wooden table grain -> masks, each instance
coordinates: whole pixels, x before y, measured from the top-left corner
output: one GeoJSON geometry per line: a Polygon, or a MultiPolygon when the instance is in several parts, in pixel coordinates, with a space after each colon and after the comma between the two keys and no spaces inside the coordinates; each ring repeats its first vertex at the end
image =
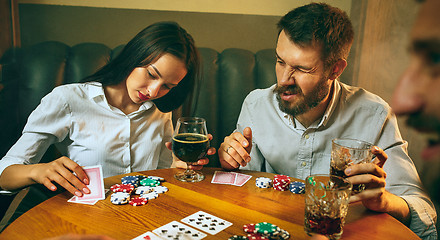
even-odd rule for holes
{"type": "MultiPolygon", "coordinates": [[[[91,234],[104,234],[117,239],[131,239],[173,221],[178,221],[200,210],[207,212],[233,223],[233,225],[215,235],[209,235],[204,239],[227,239],[233,235],[245,235],[241,227],[246,223],[270,222],[288,231],[293,239],[297,240],[310,238],[304,231],[304,195],[293,194],[289,191],[283,192],[270,189],[260,189],[255,186],[255,178],[263,176],[272,178],[274,174],[249,171],[239,171],[254,176],[242,187],[219,184],[212,184],[211,180],[214,172],[222,169],[210,168],[205,168],[201,171],[206,175],[206,179],[197,183],[189,183],[177,181],[172,175],[181,169],[164,169],[139,172],[140,174],[163,177],[166,181],[162,184],[170,190],[143,206],[115,205],[110,202],[110,196],[111,192],[107,193],[105,200],[98,201],[95,205],[85,205],[66,202],[73,195],[65,192],[43,202],[22,215],[0,234],[0,239],[42,239],[70,233],[91,234]]],[[[419,239],[412,231],[388,214],[369,211],[360,203],[350,205],[342,239],[419,239]]],[[[109,189],[112,184],[120,183],[120,178],[125,175],[121,175],[105,179],[105,187],[109,189]]],[[[135,175],[139,173],[131,173],[126,175],[135,175]]]]}

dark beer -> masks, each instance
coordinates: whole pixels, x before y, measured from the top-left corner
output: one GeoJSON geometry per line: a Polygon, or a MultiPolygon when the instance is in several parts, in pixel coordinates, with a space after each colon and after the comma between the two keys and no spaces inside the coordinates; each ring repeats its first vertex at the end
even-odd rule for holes
{"type": "MultiPolygon", "coordinates": [[[[338,169],[332,164],[331,163],[330,170],[330,174],[333,175],[338,176],[344,178],[348,177],[347,176],[344,171],[347,166],[343,169],[342,170],[338,169]]],[[[352,193],[352,194],[356,194],[362,192],[365,188],[365,184],[353,184],[352,193]]]]}
{"type": "Polygon", "coordinates": [[[201,158],[205,156],[206,153],[209,148],[209,143],[208,138],[206,135],[191,133],[181,133],[173,137],[172,146],[172,150],[176,157],[185,162],[195,162],[201,158]]]}
{"type": "Polygon", "coordinates": [[[344,218],[340,217],[337,217],[333,218],[328,216],[317,214],[313,214],[306,211],[305,222],[305,228],[310,232],[316,233],[324,235],[331,236],[335,234],[338,235],[342,234],[342,231],[344,223],[344,218]]]}

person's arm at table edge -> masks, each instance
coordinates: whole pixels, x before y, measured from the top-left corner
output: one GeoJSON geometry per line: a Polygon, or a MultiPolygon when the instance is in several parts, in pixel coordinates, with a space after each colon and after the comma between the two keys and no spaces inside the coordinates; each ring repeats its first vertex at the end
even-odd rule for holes
{"type": "Polygon", "coordinates": [[[84,192],[86,195],[91,191],[86,187],[89,183],[88,177],[83,168],[73,161],[66,157],[61,157],[48,163],[28,164],[30,165],[20,164],[14,164],[7,167],[3,170],[0,176],[0,187],[5,190],[13,191],[35,184],[42,184],[52,191],[56,191],[57,188],[53,182],[57,183],[68,191],[77,196],[82,196],[84,192]]]}

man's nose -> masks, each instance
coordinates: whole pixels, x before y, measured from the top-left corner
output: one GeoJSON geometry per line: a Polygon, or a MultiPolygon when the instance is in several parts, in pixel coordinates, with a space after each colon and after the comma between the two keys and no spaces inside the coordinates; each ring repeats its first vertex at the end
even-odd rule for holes
{"type": "Polygon", "coordinates": [[[289,66],[287,66],[284,70],[281,81],[281,83],[288,84],[294,83],[295,81],[294,76],[295,70],[296,69],[289,66]]]}
{"type": "Polygon", "coordinates": [[[410,69],[407,69],[401,77],[394,91],[391,103],[392,108],[396,115],[401,115],[408,114],[419,111],[423,106],[423,100],[422,96],[419,92],[419,87],[416,80],[420,76],[410,69]]]}

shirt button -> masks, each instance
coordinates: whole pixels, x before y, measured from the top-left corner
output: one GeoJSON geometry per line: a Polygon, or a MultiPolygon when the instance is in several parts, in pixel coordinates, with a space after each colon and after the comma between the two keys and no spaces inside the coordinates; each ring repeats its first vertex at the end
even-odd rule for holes
{"type": "Polygon", "coordinates": [[[304,167],[308,164],[306,162],[302,162],[302,166],[304,167]]]}
{"type": "Polygon", "coordinates": [[[125,147],[129,147],[129,143],[125,143],[125,147]]]}
{"type": "Polygon", "coordinates": [[[309,139],[309,135],[307,133],[305,136],[306,139],[309,139]]]}

